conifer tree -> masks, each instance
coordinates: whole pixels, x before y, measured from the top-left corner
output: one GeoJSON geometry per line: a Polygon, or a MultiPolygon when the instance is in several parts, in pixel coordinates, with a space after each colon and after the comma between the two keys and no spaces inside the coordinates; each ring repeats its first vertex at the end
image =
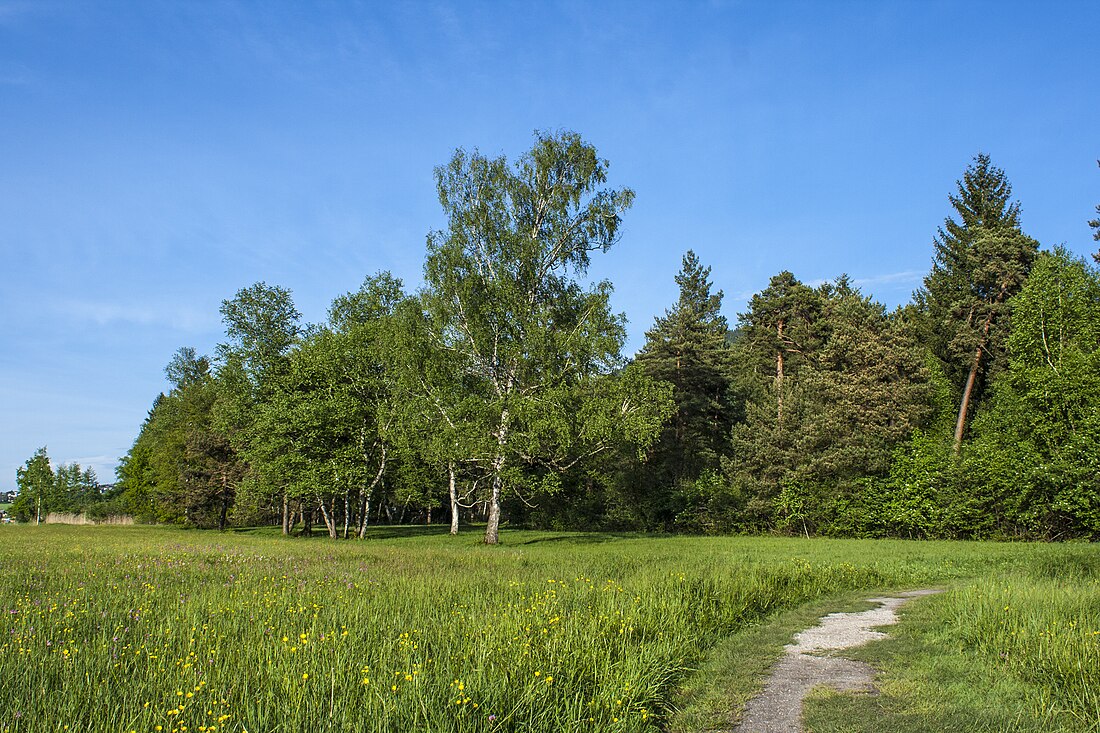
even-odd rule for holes
{"type": "Polygon", "coordinates": [[[745,420],[733,432],[734,457],[727,465],[730,480],[745,501],[744,523],[754,527],[784,527],[799,532],[844,530],[859,523],[845,507],[866,477],[886,475],[893,446],[923,420],[928,400],[927,379],[918,345],[899,319],[888,317],[882,305],[859,293],[846,276],[812,289],[785,272],[773,277],[769,287],[750,300],[750,311],[742,316],[742,339],[737,343],[738,364],[750,393],[745,420]]]}
{"type": "Polygon", "coordinates": [[[961,445],[968,419],[990,375],[1004,364],[1003,341],[1007,332],[1011,298],[1023,286],[1038,248],[1038,243],[1020,230],[1019,202],[1010,202],[1011,186],[1002,170],[992,165],[988,155],[978,154],[957,183],[957,193],[948,197],[959,218],[948,217],[935,238],[932,269],[915,295],[922,316],[924,337],[954,384],[961,386],[954,438],[956,453],[961,445]]]}
{"type": "Polygon", "coordinates": [[[817,331],[823,305],[818,292],[802,283],[790,271],[784,271],[772,277],[767,288],[752,297],[749,304],[749,312],[741,316],[741,327],[745,335],[743,346],[758,373],[770,375],[775,403],[776,425],[782,429],[788,377],[803,364],[821,341],[821,334],[817,331]]]}
{"type": "Polygon", "coordinates": [[[656,320],[636,361],[649,377],[672,384],[675,412],[664,428],[650,463],[652,469],[673,485],[683,480],[693,480],[708,468],[717,468],[719,457],[727,450],[729,433],[734,417],[734,408],[731,402],[727,342],[728,324],[720,312],[723,291],[712,292],[709,267],[703,267],[696,254],[689,250],[683,257],[681,270],[675,278],[680,290],[677,303],[656,320]]]}

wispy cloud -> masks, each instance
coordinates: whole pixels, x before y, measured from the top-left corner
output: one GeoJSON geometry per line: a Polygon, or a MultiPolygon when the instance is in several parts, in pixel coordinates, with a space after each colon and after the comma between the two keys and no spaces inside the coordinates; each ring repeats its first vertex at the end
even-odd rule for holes
{"type": "MultiPolygon", "coordinates": [[[[852,278],[850,283],[862,289],[872,288],[876,286],[917,286],[921,281],[926,272],[917,270],[907,270],[896,272],[852,278]]],[[[749,302],[761,290],[743,290],[736,292],[728,293],[726,297],[728,302],[737,304],[749,302]]],[[[814,278],[809,280],[803,281],[805,285],[816,288],[831,282],[835,282],[836,278],[814,278]]]]}
{"type": "Polygon", "coordinates": [[[878,285],[914,285],[920,282],[925,273],[923,271],[911,270],[903,271],[853,279],[853,283],[860,287],[878,285]]]}
{"type": "Polygon", "coordinates": [[[78,464],[83,468],[91,468],[95,473],[100,483],[112,483],[115,479],[115,468],[118,463],[118,456],[123,454],[126,450],[121,450],[118,455],[102,455],[79,457],[64,457],[54,462],[55,467],[61,464],[78,464]]]}
{"type": "Polygon", "coordinates": [[[61,310],[66,315],[79,320],[88,321],[102,327],[117,324],[128,324],[142,326],[160,326],[191,333],[204,332],[217,327],[216,319],[204,311],[197,308],[186,306],[175,306],[167,307],[159,306],[79,301],[69,301],[61,304],[61,310]]]}

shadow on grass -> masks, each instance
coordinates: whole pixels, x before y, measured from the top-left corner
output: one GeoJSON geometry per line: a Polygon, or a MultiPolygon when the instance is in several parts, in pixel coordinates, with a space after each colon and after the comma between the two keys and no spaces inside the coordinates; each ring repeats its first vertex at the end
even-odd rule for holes
{"type": "Polygon", "coordinates": [[[450,528],[448,524],[435,524],[431,525],[377,525],[368,528],[365,539],[397,539],[449,535],[450,528]]]}
{"type": "Polygon", "coordinates": [[[572,533],[539,537],[521,542],[516,544],[528,545],[546,543],[565,542],[571,544],[600,544],[618,540],[639,537],[637,534],[594,532],[592,533],[572,533]]]}
{"type": "MultiPolygon", "coordinates": [[[[373,525],[368,528],[365,539],[395,539],[447,535],[449,531],[449,524],[435,524],[433,525],[373,525]]],[[[277,526],[228,527],[227,532],[244,535],[281,537],[281,527],[277,526]]],[[[302,535],[300,526],[293,531],[288,538],[309,540],[318,539],[330,540],[323,525],[319,528],[315,525],[310,535],[302,535]]],[[[349,531],[348,539],[356,539],[354,531],[349,531]]],[[[341,530],[337,539],[343,539],[343,534],[341,530]]]]}
{"type": "MultiPolygon", "coordinates": [[[[598,545],[622,540],[668,536],[626,532],[580,532],[533,530],[520,527],[501,527],[501,544],[508,546],[521,546],[552,543],[575,545],[598,545]]],[[[435,537],[441,538],[449,535],[450,528],[448,522],[430,525],[398,525],[376,524],[367,529],[365,540],[393,540],[435,537]]],[[[228,527],[227,532],[243,535],[271,537],[281,537],[281,528],[277,526],[228,527]]],[[[323,526],[319,528],[315,525],[311,534],[307,536],[302,535],[300,526],[287,538],[298,540],[330,540],[323,526]]],[[[465,524],[461,525],[459,536],[467,539],[483,537],[486,526],[482,523],[465,524]]],[[[347,539],[357,539],[352,532],[347,539]]]]}

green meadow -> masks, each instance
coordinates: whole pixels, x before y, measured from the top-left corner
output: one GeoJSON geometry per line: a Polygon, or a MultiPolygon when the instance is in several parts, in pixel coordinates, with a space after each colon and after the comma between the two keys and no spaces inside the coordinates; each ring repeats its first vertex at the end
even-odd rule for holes
{"type": "Polygon", "coordinates": [[[455,537],[420,528],[377,528],[363,541],[286,539],[265,531],[214,533],[147,527],[7,527],[0,530],[0,731],[438,731],[679,731],[727,728],[788,636],[824,612],[878,592],[936,585],[947,592],[912,603],[894,638],[865,650],[885,672],[878,698],[816,694],[807,711],[812,730],[1100,730],[1100,553],[1094,545],[839,540],[759,537],[699,538],[505,531],[500,547],[483,546],[473,532],[455,537]]]}

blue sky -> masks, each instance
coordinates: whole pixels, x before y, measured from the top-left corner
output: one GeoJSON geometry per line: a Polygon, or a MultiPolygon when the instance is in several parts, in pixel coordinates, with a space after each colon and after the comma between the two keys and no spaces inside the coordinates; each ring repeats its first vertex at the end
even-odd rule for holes
{"type": "Polygon", "coordinates": [[[15,469],[44,444],[55,462],[90,464],[108,482],[164,382],[163,367],[180,345],[210,353],[221,336],[218,304],[257,280],[289,287],[307,320],[320,321],[332,299],[383,268],[418,286],[426,232],[442,225],[432,174],[457,146],[515,158],[531,145],[533,129],[576,129],[611,161],[611,182],[638,192],[620,245],[595,260],[591,275],[615,282],[615,305],[630,319],[628,351],[637,350],[651,321],[676,299],[674,275],[688,247],[711,266],[731,321],[770,276],[786,268],[810,283],[847,273],[888,306],[905,303],[930,264],[932,235],[949,211],[947,197],[974,153],[985,151],[1005,170],[1022,205],[1024,229],[1049,248],[1061,243],[1080,255],[1096,250],[1086,223],[1100,199],[1100,53],[1096,45],[1100,2],[595,2],[487,3],[70,2],[0,0],[0,489],[15,488],[15,469]]]}

